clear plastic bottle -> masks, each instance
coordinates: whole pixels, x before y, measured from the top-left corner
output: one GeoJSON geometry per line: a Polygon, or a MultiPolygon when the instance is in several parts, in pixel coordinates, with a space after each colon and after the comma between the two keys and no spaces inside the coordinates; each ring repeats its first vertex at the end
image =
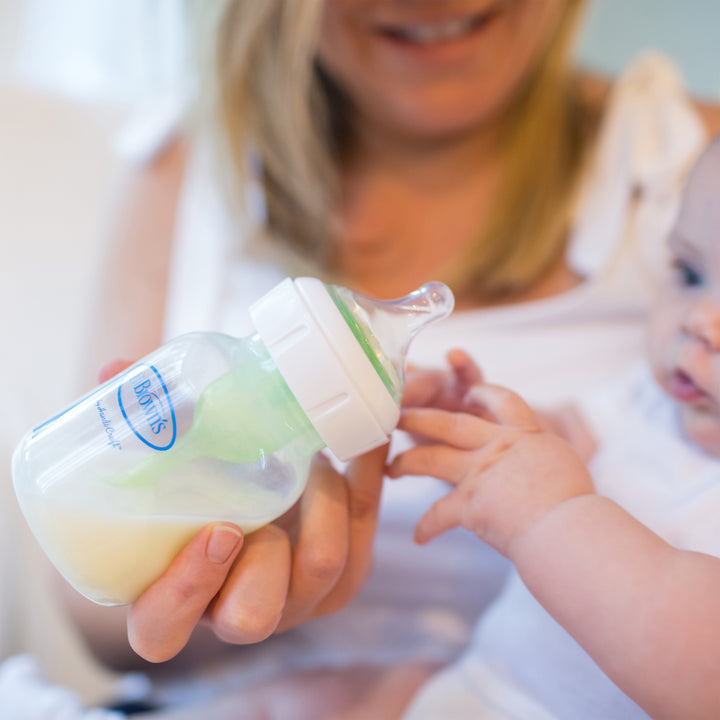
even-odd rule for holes
{"type": "Polygon", "coordinates": [[[220,520],[233,521],[249,532],[277,518],[294,504],[305,487],[313,454],[326,446],[342,461],[385,443],[398,421],[406,348],[423,325],[448,315],[454,306],[451,291],[440,283],[429,283],[402,299],[381,302],[313,278],[285,279],[250,308],[256,334],[240,339],[218,333],[191,333],[174,339],[27,434],[13,454],[14,487],[26,519],[47,555],[71,584],[84,595],[101,604],[115,605],[133,602],[167,567],[175,555],[205,523],[220,520]]]}

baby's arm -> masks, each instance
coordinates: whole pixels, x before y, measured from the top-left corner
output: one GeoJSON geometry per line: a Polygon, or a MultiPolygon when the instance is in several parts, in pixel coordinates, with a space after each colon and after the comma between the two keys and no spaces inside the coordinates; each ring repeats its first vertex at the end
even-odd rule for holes
{"type": "Polygon", "coordinates": [[[406,409],[399,427],[438,444],[417,446],[396,457],[389,469],[390,476],[433,474],[454,486],[447,495],[432,506],[416,527],[416,539],[422,543],[453,527],[464,526],[512,560],[527,587],[559,623],[571,633],[615,683],[655,718],[720,718],[720,559],[703,554],[678,550],[660,538],[609,499],[595,494],[589,473],[575,451],[560,437],[543,429],[532,411],[516,394],[495,386],[479,385],[470,390],[470,398],[487,409],[495,420],[433,408],[406,409]]]}

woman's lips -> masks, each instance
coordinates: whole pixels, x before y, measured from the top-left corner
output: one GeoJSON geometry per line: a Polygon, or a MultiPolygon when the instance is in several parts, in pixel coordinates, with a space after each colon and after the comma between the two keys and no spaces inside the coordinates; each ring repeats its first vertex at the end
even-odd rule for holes
{"type": "Polygon", "coordinates": [[[707,393],[699,386],[695,382],[690,375],[680,369],[676,369],[671,375],[669,379],[669,389],[671,393],[678,401],[689,404],[694,404],[699,402],[707,397],[707,393]]]}
{"type": "Polygon", "coordinates": [[[493,9],[471,15],[427,21],[397,24],[388,23],[379,25],[378,30],[383,36],[396,42],[410,46],[426,47],[448,43],[462,39],[474,33],[486,24],[497,14],[497,10],[493,9]]]}

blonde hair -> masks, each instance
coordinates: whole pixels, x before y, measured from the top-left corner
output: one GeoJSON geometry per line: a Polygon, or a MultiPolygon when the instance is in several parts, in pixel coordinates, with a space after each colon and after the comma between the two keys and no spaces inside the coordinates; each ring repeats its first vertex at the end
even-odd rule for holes
{"type": "Polygon", "coordinates": [[[570,58],[577,26],[585,0],[567,0],[566,9],[542,58],[513,101],[504,124],[503,152],[506,161],[500,189],[488,226],[466,256],[457,260],[453,277],[455,288],[485,299],[503,298],[527,289],[550,269],[564,252],[582,175],[596,129],[597,115],[581,97],[578,77],[572,69],[570,58]]]}
{"type": "MultiPolygon", "coordinates": [[[[223,130],[224,154],[229,158],[237,189],[247,182],[252,171],[246,160],[249,146],[260,162],[268,214],[263,241],[291,251],[291,255],[310,261],[314,273],[326,276],[330,257],[330,236],[337,227],[334,213],[337,199],[339,154],[342,149],[345,102],[314,61],[323,0],[227,0],[211,4],[219,11],[213,20],[214,66],[207,74],[205,85],[216,120],[223,130]]],[[[570,70],[569,55],[575,28],[584,0],[567,0],[567,8],[542,58],[509,109],[503,147],[507,161],[501,191],[488,227],[469,254],[455,262],[451,280],[454,287],[484,298],[502,297],[529,287],[562,254],[586,151],[589,123],[570,70]],[[537,168],[542,167],[542,182],[537,181],[537,168]]]]}

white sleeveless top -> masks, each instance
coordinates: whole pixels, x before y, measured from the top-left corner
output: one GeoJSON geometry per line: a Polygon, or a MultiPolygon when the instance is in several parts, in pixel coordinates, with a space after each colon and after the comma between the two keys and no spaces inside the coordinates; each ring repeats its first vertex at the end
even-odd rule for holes
{"type": "MultiPolygon", "coordinates": [[[[686,173],[706,139],[703,125],[689,102],[675,67],[658,55],[641,57],[615,84],[600,137],[596,161],[587,178],[569,248],[570,265],[588,279],[580,286],[557,297],[498,308],[461,311],[422,332],[411,347],[409,360],[420,365],[441,365],[448,348],[461,347],[472,353],[490,381],[508,385],[536,404],[553,403],[573,398],[588,387],[612,377],[642,355],[644,319],[658,274],[665,269],[665,239],[673,219],[686,173]]],[[[433,500],[445,493],[442,484],[430,478],[410,478],[386,483],[377,538],[375,568],[363,591],[349,607],[332,617],[316,620],[256,648],[243,648],[237,661],[258,673],[333,663],[392,663],[421,656],[446,661],[457,655],[467,642],[478,614],[498,591],[507,571],[506,562],[464,530],[451,531],[423,548],[412,543],[413,526],[433,500]]],[[[281,279],[278,269],[243,256],[243,238],[262,217],[262,204],[255,195],[256,217],[231,221],[214,182],[207,154],[200,150],[191,158],[181,197],[167,306],[166,336],[198,329],[214,329],[241,336],[251,332],[247,314],[248,304],[281,279]]]]}

